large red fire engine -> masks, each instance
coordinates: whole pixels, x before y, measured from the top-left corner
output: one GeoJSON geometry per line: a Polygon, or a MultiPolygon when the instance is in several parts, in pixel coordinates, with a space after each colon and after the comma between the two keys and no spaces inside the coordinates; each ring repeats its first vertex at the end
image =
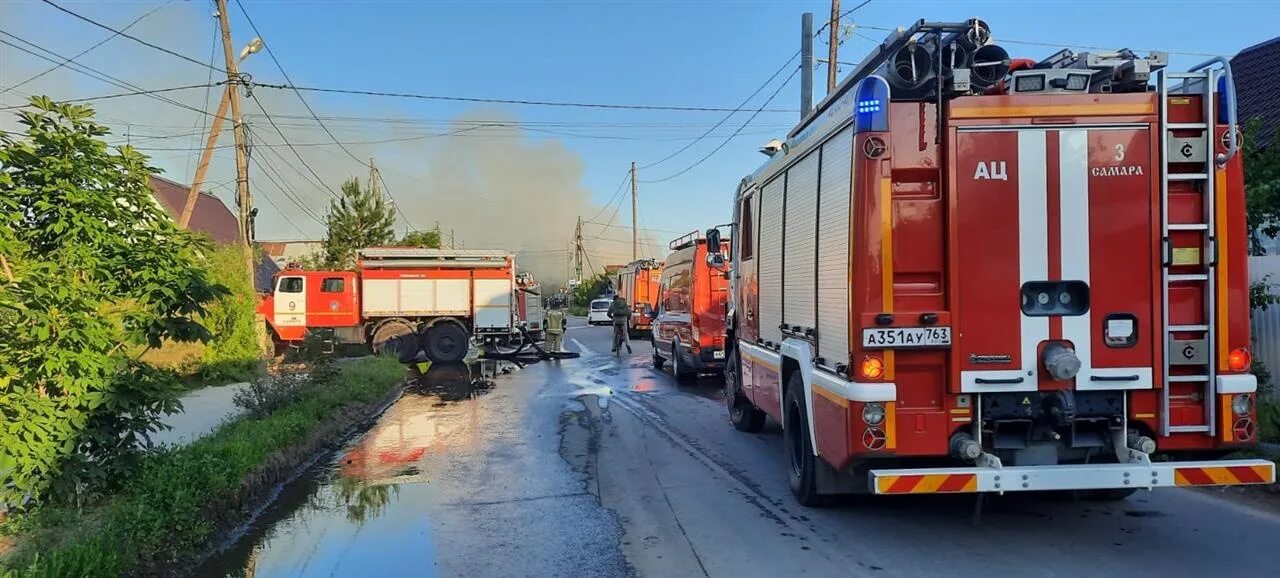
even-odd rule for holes
{"type": "Polygon", "coordinates": [[[659,285],[663,264],[653,259],[644,259],[631,262],[618,271],[616,285],[617,293],[623,296],[634,311],[628,322],[628,334],[633,340],[651,329],[650,320],[645,314],[646,307],[651,307],[657,299],[659,285]]]}
{"type": "Polygon", "coordinates": [[[1265,483],[1275,481],[1274,463],[1263,460],[1189,461],[1224,455],[1257,442],[1256,379],[1251,374],[1245,209],[1231,70],[1220,58],[1179,74],[1166,70],[1165,54],[1060,52],[1042,61],[1010,60],[980,20],[959,23],[918,23],[894,32],[781,142],[765,148],[771,160],[741,182],[735,196],[729,367],[726,377],[731,420],[739,430],[759,431],[766,414],[783,424],[792,490],[802,504],[820,503],[829,494],[859,490],[880,494],[1092,489],[1104,497],[1121,497],[1138,488],[1265,483]]]}
{"type": "Polygon", "coordinates": [[[471,342],[498,348],[521,340],[515,318],[515,265],[513,255],[503,251],[405,248],[372,248],[359,251],[357,271],[307,271],[290,267],[276,275],[274,291],[259,306],[277,343],[300,342],[312,329],[331,333],[334,341],[342,343],[367,343],[375,352],[394,347],[406,361],[422,350],[434,361],[458,361],[464,358],[471,342]]]}

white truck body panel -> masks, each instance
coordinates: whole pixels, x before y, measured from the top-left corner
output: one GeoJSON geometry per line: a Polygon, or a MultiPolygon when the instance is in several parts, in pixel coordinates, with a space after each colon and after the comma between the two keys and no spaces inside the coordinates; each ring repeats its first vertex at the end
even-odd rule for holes
{"type": "Polygon", "coordinates": [[[500,329],[505,331],[511,328],[513,309],[513,281],[509,279],[476,279],[474,288],[475,298],[475,314],[474,327],[480,331],[490,331],[500,329]]]}
{"type": "Polygon", "coordinates": [[[849,250],[852,154],[852,126],[822,145],[818,221],[818,257],[817,264],[818,354],[828,367],[848,362],[850,322],[849,295],[850,250],[849,250]]]}

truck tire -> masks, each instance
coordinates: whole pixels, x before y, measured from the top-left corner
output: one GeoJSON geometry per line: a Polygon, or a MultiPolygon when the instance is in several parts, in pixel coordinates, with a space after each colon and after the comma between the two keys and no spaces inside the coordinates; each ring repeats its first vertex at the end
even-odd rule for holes
{"type": "Polygon", "coordinates": [[[671,353],[672,371],[677,383],[684,384],[688,384],[696,381],[697,375],[696,371],[690,371],[681,361],[681,357],[679,353],[679,345],[678,341],[673,341],[671,353]]]}
{"type": "Polygon", "coordinates": [[[465,358],[469,345],[468,333],[459,325],[452,322],[442,322],[434,325],[426,331],[423,345],[428,358],[434,362],[447,363],[458,362],[465,358]]]}
{"type": "Polygon", "coordinates": [[[739,431],[750,433],[758,433],[763,429],[766,415],[749,401],[741,391],[741,368],[736,347],[730,354],[724,372],[725,396],[730,422],[739,431]]]}
{"type": "Polygon", "coordinates": [[[390,354],[394,353],[402,363],[409,363],[416,357],[419,346],[414,331],[413,326],[406,321],[395,319],[383,323],[376,328],[370,340],[370,347],[375,355],[390,354]],[[405,361],[406,357],[410,361],[405,361]]]}
{"type": "Polygon", "coordinates": [[[819,494],[817,476],[818,458],[814,453],[808,427],[806,405],[803,396],[803,384],[799,373],[793,373],[788,380],[784,406],[784,430],[783,434],[787,458],[790,488],[793,495],[800,504],[807,507],[820,507],[830,504],[830,497],[819,494]]]}

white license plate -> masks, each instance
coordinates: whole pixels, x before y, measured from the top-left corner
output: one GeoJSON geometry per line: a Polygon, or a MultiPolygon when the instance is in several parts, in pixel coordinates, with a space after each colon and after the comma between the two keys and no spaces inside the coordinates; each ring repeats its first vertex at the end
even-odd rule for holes
{"type": "Polygon", "coordinates": [[[884,328],[869,328],[863,330],[863,348],[903,348],[951,346],[951,327],[941,327],[906,327],[884,328]]]}
{"type": "Polygon", "coordinates": [[[713,359],[721,360],[725,358],[725,354],[724,350],[717,350],[713,352],[713,359]]]}

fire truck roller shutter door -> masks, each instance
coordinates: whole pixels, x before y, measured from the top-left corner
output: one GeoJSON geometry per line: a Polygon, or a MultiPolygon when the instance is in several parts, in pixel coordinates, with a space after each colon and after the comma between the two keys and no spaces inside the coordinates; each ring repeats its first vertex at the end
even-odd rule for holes
{"type": "Polygon", "coordinates": [[[815,328],[816,270],[816,247],[815,242],[818,194],[819,152],[815,149],[788,169],[784,234],[784,302],[782,323],[792,327],[815,328]]]}
{"type": "Polygon", "coordinates": [[[783,303],[782,262],[782,235],[786,174],[779,174],[761,189],[760,241],[757,250],[759,273],[759,302],[758,311],[760,318],[759,332],[762,339],[777,344],[782,340],[780,326],[782,319],[781,312],[783,303]]]}
{"type": "Polygon", "coordinates": [[[851,172],[852,126],[843,130],[822,146],[818,218],[817,253],[818,354],[830,368],[839,363],[847,363],[849,358],[849,284],[851,172]]]}

